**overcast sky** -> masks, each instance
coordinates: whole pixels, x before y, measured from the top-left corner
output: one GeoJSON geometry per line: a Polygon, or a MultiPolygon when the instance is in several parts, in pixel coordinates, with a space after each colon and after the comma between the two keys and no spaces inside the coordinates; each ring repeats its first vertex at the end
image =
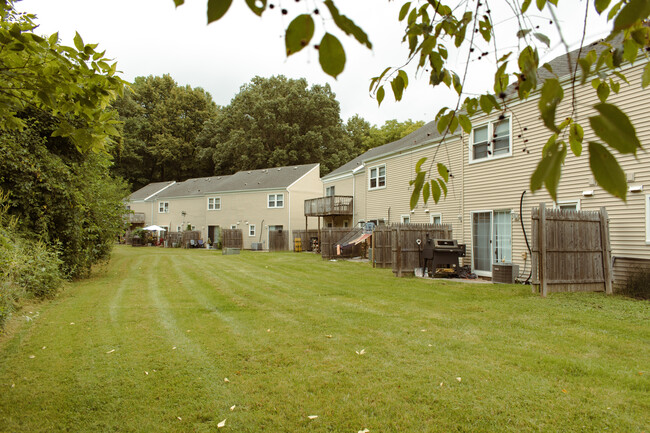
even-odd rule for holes
{"type": "MultiPolygon", "coordinates": [[[[187,0],[185,5],[175,9],[173,0],[22,0],[15,5],[18,10],[36,14],[40,32],[48,35],[58,30],[63,43],[71,45],[76,30],[82,35],[85,43],[98,43],[107,56],[116,60],[122,77],[130,82],[138,76],[170,74],[179,84],[205,88],[218,105],[227,105],[242,85],[257,75],[266,77],[281,74],[293,78],[305,77],[310,84],[330,83],[341,105],[341,116],[345,120],[357,113],[373,124],[381,125],[388,119],[430,121],[442,106],[455,104],[454,95],[447,90],[434,90],[429,86],[427,77],[412,78],[402,102],[393,102],[391,91],[387,87],[386,98],[380,108],[368,93],[371,78],[388,66],[403,65],[407,57],[407,46],[401,43],[403,27],[396,18],[403,2],[382,0],[344,0],[336,2],[339,8],[367,32],[374,47],[369,50],[338,31],[323,10],[312,44],[322,37],[324,24],[326,30],[337,35],[346,48],[347,60],[344,72],[335,80],[321,71],[316,50],[310,47],[288,59],[284,54],[284,31],[294,15],[311,12],[315,8],[313,0],[268,0],[277,7],[266,11],[261,19],[248,10],[243,0],[235,0],[229,12],[219,21],[206,26],[206,0],[187,0]],[[279,10],[285,6],[290,13],[283,16],[279,10]]],[[[560,21],[565,39],[573,49],[579,45],[586,0],[563,0],[560,21]]],[[[509,20],[508,6],[513,0],[493,0],[490,4],[500,46],[509,50],[516,47],[516,22],[509,20]]],[[[477,59],[479,54],[474,52],[466,88],[469,92],[480,93],[490,90],[495,56],[492,51],[487,58],[477,59]]],[[[540,46],[542,63],[563,53],[556,27],[547,15],[533,14],[533,25],[551,38],[551,51],[540,46]]],[[[592,41],[608,34],[609,25],[591,9],[586,41],[592,41]]],[[[463,53],[462,60],[453,59],[451,65],[461,73],[465,58],[463,53]]],[[[474,9],[475,1],[462,2],[474,9]]]]}

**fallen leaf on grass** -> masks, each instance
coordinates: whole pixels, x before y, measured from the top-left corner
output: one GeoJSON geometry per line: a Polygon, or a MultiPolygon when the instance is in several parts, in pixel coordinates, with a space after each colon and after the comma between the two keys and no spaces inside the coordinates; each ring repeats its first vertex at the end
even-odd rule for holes
{"type": "Polygon", "coordinates": [[[267,332],[271,332],[271,329],[267,329],[267,332]]]}
{"type": "Polygon", "coordinates": [[[568,393],[569,392],[565,389],[562,389],[563,394],[564,393],[568,393]]]}
{"type": "Polygon", "coordinates": [[[42,350],[44,350],[48,347],[44,346],[43,345],[42,350]]]}
{"type": "Polygon", "coordinates": [[[30,360],[31,359],[34,359],[35,357],[35,355],[29,355],[30,360]]]}
{"type": "Polygon", "coordinates": [[[359,433],[368,433],[371,431],[369,430],[367,428],[359,431],[357,432],[359,433]]]}
{"type": "Polygon", "coordinates": [[[324,336],[326,336],[326,338],[332,338],[332,335],[329,334],[324,336]]]}
{"type": "Polygon", "coordinates": [[[308,418],[310,419],[314,419],[318,418],[318,415],[309,415],[308,418]]]}
{"type": "Polygon", "coordinates": [[[109,354],[115,352],[115,349],[113,349],[111,350],[106,352],[106,354],[109,354]]]}
{"type": "Polygon", "coordinates": [[[440,387],[443,387],[443,384],[445,383],[441,382],[440,385],[440,387]]]}
{"type": "Polygon", "coordinates": [[[11,388],[15,388],[15,383],[12,383],[11,388]]]}
{"type": "Polygon", "coordinates": [[[75,325],[75,323],[73,322],[71,322],[70,325],[75,325]]]}
{"type": "Polygon", "coordinates": [[[224,378],[224,382],[229,383],[230,382],[228,378],[224,378]]]}
{"type": "Polygon", "coordinates": [[[176,346],[175,346],[171,348],[173,349],[171,350],[176,350],[176,346]]]}
{"type": "Polygon", "coordinates": [[[144,375],[149,375],[148,371],[143,372],[146,374],[144,375]]]}
{"type": "Polygon", "coordinates": [[[461,377],[457,377],[456,379],[459,383],[460,381],[461,383],[462,379],[461,377]]]}
{"type": "Polygon", "coordinates": [[[428,347],[432,347],[432,344],[428,344],[428,347]]]}
{"type": "Polygon", "coordinates": [[[182,421],[182,418],[179,416],[176,418],[180,421],[182,421]]]}
{"type": "Polygon", "coordinates": [[[425,332],[428,330],[424,329],[421,329],[421,332],[425,332]]]}
{"type": "Polygon", "coordinates": [[[355,351],[357,355],[364,355],[365,353],[365,349],[360,350],[362,351],[355,351]]]}
{"type": "Polygon", "coordinates": [[[234,411],[234,410],[236,407],[236,405],[234,405],[230,407],[230,410],[233,411],[234,411]]]}
{"type": "Polygon", "coordinates": [[[226,419],[224,419],[224,420],[218,423],[217,427],[220,428],[224,427],[226,423],[226,419]]]}

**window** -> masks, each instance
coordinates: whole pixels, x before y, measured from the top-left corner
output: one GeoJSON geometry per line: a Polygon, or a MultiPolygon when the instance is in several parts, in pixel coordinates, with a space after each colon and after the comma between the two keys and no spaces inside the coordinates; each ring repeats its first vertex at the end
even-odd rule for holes
{"type": "Polygon", "coordinates": [[[489,123],[485,125],[473,128],[471,135],[471,149],[470,162],[491,159],[511,155],[510,135],[510,118],[505,119],[489,123]]]}
{"type": "Polygon", "coordinates": [[[649,194],[645,196],[646,206],[646,243],[650,245],[650,194],[649,194]]]}
{"type": "Polygon", "coordinates": [[[283,225],[268,225],[269,231],[282,231],[283,229],[283,225]]]}
{"type": "Polygon", "coordinates": [[[374,167],[369,169],[369,189],[373,189],[384,188],[386,185],[386,169],[385,165],[374,167]]]}
{"type": "Polygon", "coordinates": [[[233,224],[229,227],[234,230],[235,229],[237,229],[237,225],[235,224],[233,224]]]}
{"type": "Polygon", "coordinates": [[[343,223],[343,227],[346,228],[350,227],[349,226],[349,222],[350,221],[346,220],[343,223]]]}
{"type": "Polygon", "coordinates": [[[410,224],[410,215],[401,215],[401,220],[402,224],[410,224]]]}
{"type": "Polygon", "coordinates": [[[331,197],[331,196],[335,196],[335,186],[330,186],[326,188],[326,196],[331,197]]]}
{"type": "Polygon", "coordinates": [[[169,202],[159,202],[159,213],[168,213],[169,211],[169,202]]]}
{"type": "Polygon", "coordinates": [[[430,223],[435,224],[442,224],[442,218],[441,214],[437,213],[439,214],[430,214],[430,223]]]}
{"type": "Polygon", "coordinates": [[[573,201],[562,201],[555,203],[555,207],[556,209],[573,211],[579,211],[580,209],[580,200],[575,200],[573,201]]]}
{"type": "Polygon", "coordinates": [[[268,197],[268,208],[283,208],[284,206],[284,194],[269,194],[268,197]]]}
{"type": "Polygon", "coordinates": [[[207,209],[210,210],[220,210],[221,208],[220,197],[209,197],[208,200],[207,209]]]}
{"type": "Polygon", "coordinates": [[[252,237],[256,235],[256,226],[254,224],[250,224],[249,227],[249,236],[252,237]]]}
{"type": "Polygon", "coordinates": [[[180,226],[181,225],[177,226],[177,232],[181,232],[182,231],[182,227],[180,226]]]}

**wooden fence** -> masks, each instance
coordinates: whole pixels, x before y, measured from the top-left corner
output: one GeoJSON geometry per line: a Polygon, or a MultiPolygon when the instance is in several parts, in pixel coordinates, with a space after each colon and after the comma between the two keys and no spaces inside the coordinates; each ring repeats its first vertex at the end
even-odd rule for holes
{"type": "Polygon", "coordinates": [[[241,229],[222,229],[222,248],[236,248],[243,249],[243,237],[241,229]]]}
{"type": "Polygon", "coordinates": [[[312,251],[312,239],[318,239],[318,230],[307,230],[309,231],[301,230],[294,230],[292,236],[291,241],[292,243],[290,249],[294,251],[295,241],[296,238],[300,238],[301,247],[302,251],[312,251]]]}
{"type": "Polygon", "coordinates": [[[288,250],[288,236],[289,232],[282,230],[270,230],[268,235],[269,239],[269,251],[284,251],[288,250]]]}
{"type": "Polygon", "coordinates": [[[355,229],[349,228],[322,228],[320,240],[321,254],[323,259],[353,257],[360,256],[363,252],[361,244],[357,245],[351,245],[340,248],[341,255],[337,254],[337,243],[342,240],[351,233],[355,229]]]}
{"type": "Polygon", "coordinates": [[[552,292],[601,291],[612,294],[611,251],[607,213],[604,207],[598,212],[572,211],[549,209],[542,203],[539,208],[532,208],[532,227],[533,253],[532,262],[533,276],[532,281],[534,290],[540,291],[543,297],[552,292]]]}
{"type": "Polygon", "coordinates": [[[420,247],[416,242],[419,238],[423,243],[427,237],[434,239],[452,239],[452,226],[447,224],[394,224],[385,226],[377,226],[373,232],[372,243],[373,267],[391,268],[398,277],[411,273],[417,268],[422,266],[420,262],[420,247]]]}

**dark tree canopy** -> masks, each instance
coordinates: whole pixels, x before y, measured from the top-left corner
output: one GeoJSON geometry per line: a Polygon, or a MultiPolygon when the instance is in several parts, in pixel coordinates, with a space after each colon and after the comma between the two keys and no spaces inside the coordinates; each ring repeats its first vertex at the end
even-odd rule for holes
{"type": "Polygon", "coordinates": [[[116,150],[114,172],[128,180],[135,189],[152,182],[174,179],[181,180],[213,174],[213,165],[210,159],[203,158],[196,141],[206,122],[217,117],[218,108],[209,94],[202,89],[178,85],[170,75],[137,77],[131,87],[132,91],[128,91],[114,103],[124,123],[122,143],[116,150]]]}
{"type": "Polygon", "coordinates": [[[211,155],[215,165],[215,173],[228,174],[240,170],[320,162],[322,175],[343,164],[355,155],[351,141],[340,118],[340,107],[329,85],[314,85],[309,88],[306,79],[289,79],[283,76],[265,78],[257,76],[243,86],[228,106],[224,108],[218,118],[210,121],[201,135],[200,144],[211,155]]]}

